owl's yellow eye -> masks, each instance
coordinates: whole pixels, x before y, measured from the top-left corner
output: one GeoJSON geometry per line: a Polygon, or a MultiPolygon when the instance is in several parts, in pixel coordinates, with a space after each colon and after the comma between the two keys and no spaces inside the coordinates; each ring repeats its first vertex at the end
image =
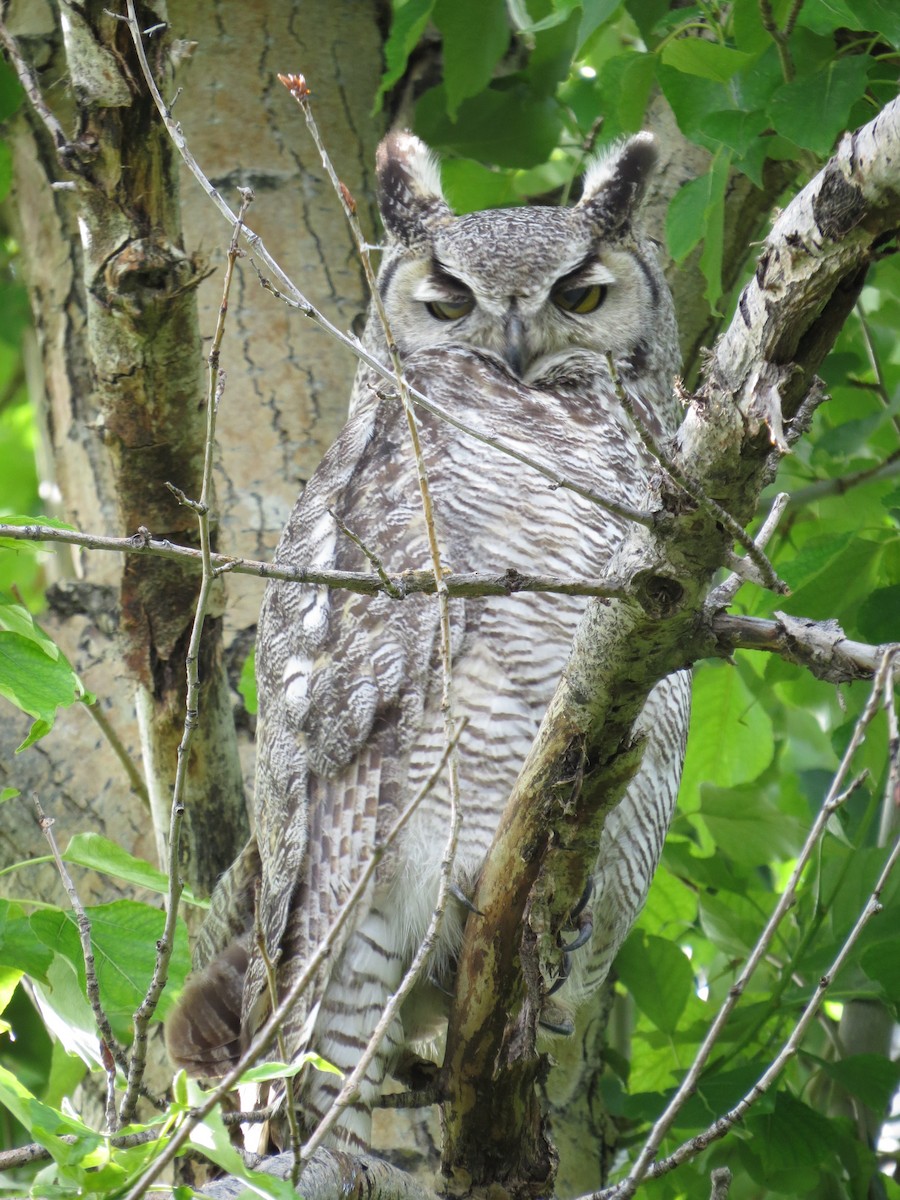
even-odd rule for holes
{"type": "Polygon", "coordinates": [[[590,314],[600,307],[606,297],[607,287],[601,283],[578,287],[560,287],[553,292],[551,297],[555,305],[563,311],[579,314],[590,314]]]}
{"type": "Polygon", "coordinates": [[[433,317],[443,321],[453,321],[458,320],[470,313],[474,307],[474,299],[470,297],[441,301],[433,301],[426,303],[426,307],[433,317]]]}

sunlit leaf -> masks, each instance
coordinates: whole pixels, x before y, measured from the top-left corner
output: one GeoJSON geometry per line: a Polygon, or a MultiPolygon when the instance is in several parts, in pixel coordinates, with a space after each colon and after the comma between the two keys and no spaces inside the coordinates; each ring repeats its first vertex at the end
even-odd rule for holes
{"type": "Polygon", "coordinates": [[[688,959],[675,943],[637,930],[626,941],[616,958],[616,969],[620,979],[632,995],[637,1005],[660,1030],[671,1032],[675,1030],[694,985],[693,973],[688,959]]]}
{"type": "Polygon", "coordinates": [[[668,66],[690,75],[695,75],[724,84],[754,60],[752,55],[712,42],[693,37],[687,37],[669,41],[662,52],[662,61],[668,66]]]}
{"type": "MultiPolygon", "coordinates": [[[[130,854],[114,842],[97,833],[78,833],[72,837],[62,857],[65,861],[121,879],[133,884],[164,895],[168,893],[168,878],[166,874],[145,861],[130,854]]],[[[184,901],[206,907],[209,901],[198,901],[189,888],[184,887],[181,894],[184,901]]]]}

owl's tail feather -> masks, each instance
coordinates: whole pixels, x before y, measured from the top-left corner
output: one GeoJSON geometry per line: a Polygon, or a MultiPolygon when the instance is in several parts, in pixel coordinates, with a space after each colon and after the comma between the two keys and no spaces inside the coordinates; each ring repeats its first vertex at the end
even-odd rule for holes
{"type": "Polygon", "coordinates": [[[189,979],[177,1005],[167,1019],[165,1029],[167,1051],[172,1062],[176,1067],[185,1069],[189,1075],[212,1078],[223,1076],[237,1063],[243,1048],[241,1038],[241,1008],[249,945],[247,936],[234,940],[201,971],[189,979]]]}

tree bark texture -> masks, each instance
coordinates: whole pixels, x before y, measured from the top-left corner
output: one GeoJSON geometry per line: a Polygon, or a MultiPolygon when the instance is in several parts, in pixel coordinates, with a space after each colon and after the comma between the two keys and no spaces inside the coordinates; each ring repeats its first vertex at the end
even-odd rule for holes
{"type": "MultiPolygon", "coordinates": [[[[11,130],[16,170],[12,210],[38,330],[31,390],[40,401],[42,490],[55,498],[53,514],[94,531],[131,534],[142,526],[179,542],[196,543],[196,520],[164,487],[170,481],[197,498],[205,421],[204,340],[211,336],[221,299],[227,227],[210,221],[209,203],[191,179],[179,194],[179,162],[153,109],[123,26],[96,3],[74,13],[63,39],[50,5],[13,3],[6,19],[71,141],[70,159],[61,163],[46,130],[24,107],[11,130]],[[56,181],[74,182],[74,190],[52,189],[56,181]]],[[[250,218],[323,304],[346,325],[364,306],[363,286],[340,210],[291,100],[273,77],[278,70],[319,68],[316,92],[330,148],[364,215],[370,215],[369,174],[379,131],[369,112],[381,67],[376,5],[278,3],[155,6],[140,13],[144,26],[169,21],[146,45],[164,95],[181,85],[178,114],[200,158],[226,194],[238,183],[253,186],[258,198],[250,218]]],[[[220,413],[215,477],[217,541],[231,551],[267,556],[298,491],[344,418],[355,363],[260,289],[247,262],[232,296],[222,363],[228,379],[220,413]]],[[[198,581],[195,567],[135,564],[76,553],[52,560],[49,575],[79,581],[65,590],[64,615],[44,617],[134,756],[143,753],[158,827],[165,825],[184,713],[184,654],[198,581]]],[[[234,682],[251,644],[261,589],[259,581],[228,579],[219,589],[201,650],[201,727],[191,759],[185,873],[194,886],[207,891],[236,852],[246,833],[242,775],[234,735],[234,682]]],[[[10,766],[8,783],[39,792],[67,832],[95,828],[152,859],[158,855],[122,770],[84,711],[65,712],[52,737],[10,766]]],[[[36,853],[31,822],[8,808],[3,814],[11,859],[36,853]]]]}

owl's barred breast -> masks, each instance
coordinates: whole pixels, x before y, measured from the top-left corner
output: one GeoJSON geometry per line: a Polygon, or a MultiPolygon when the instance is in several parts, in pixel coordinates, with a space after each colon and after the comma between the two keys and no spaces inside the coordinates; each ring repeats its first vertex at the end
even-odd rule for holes
{"type": "MultiPolygon", "coordinates": [[[[505,805],[566,662],[585,598],[561,595],[522,593],[485,599],[452,601],[462,633],[453,659],[453,712],[468,722],[459,743],[460,806],[463,816],[455,872],[464,888],[473,886],[505,805]]],[[[570,490],[552,487],[542,476],[503,453],[466,437],[425,413],[418,418],[444,561],[449,567],[496,574],[508,569],[563,578],[601,578],[627,524],[570,490]]],[[[526,452],[540,448],[545,463],[574,483],[640,506],[653,463],[613,394],[604,359],[583,357],[581,376],[561,388],[525,388],[488,357],[474,358],[469,350],[450,348],[411,355],[406,368],[413,382],[463,420],[526,452]],[[488,415],[482,402],[485,395],[492,396],[488,415]]],[[[383,885],[388,892],[422,895],[422,905],[396,907],[408,955],[416,949],[430,917],[447,830],[449,801],[443,781],[429,792],[383,885]]],[[[606,874],[621,894],[601,939],[617,945],[643,899],[659,855],[676,794],[673,787],[666,796],[643,797],[647,804],[628,802],[610,818],[610,831],[627,842],[628,854],[606,874]]],[[[444,747],[439,668],[435,657],[430,702],[404,768],[408,796],[424,785],[444,747]]],[[[669,767],[680,765],[687,689],[683,680],[662,683],[650,706],[657,711],[649,755],[659,757],[658,739],[671,747],[669,767]]],[[[399,410],[397,436],[404,444],[394,465],[396,486],[402,478],[413,525],[420,521],[417,486],[399,410]]],[[[440,957],[453,959],[461,924],[451,916],[440,957]]],[[[417,604],[435,604],[434,598],[416,597],[417,604]]],[[[425,554],[423,525],[419,545],[425,554]]]]}
{"type": "MultiPolygon", "coordinates": [[[[672,302],[653,247],[635,220],[656,157],[651,136],[641,133],[593,162],[574,208],[524,208],[454,217],[441,192],[437,163],[417,138],[397,132],[378,151],[379,200],[387,237],[378,284],[408,379],[454,417],[545,463],[565,479],[624,504],[642,506],[656,464],[622,410],[605,357],[611,354],[638,413],[663,440],[678,426],[672,385],[679,358],[672,302]]],[[[265,958],[254,946],[253,926],[260,928],[282,992],[304,978],[305,965],[336,919],[374,849],[433,773],[444,750],[438,599],[419,595],[399,599],[272,583],[266,590],[256,641],[259,711],[254,840],[216,890],[201,942],[201,966],[169,1026],[171,1057],[196,1073],[221,1073],[267,1016],[265,958]],[[213,994],[238,979],[241,996],[213,994]]],[[[473,889],[502,812],[564,666],[586,600],[567,595],[523,594],[450,601],[453,715],[467,721],[458,746],[462,825],[454,873],[463,893],[473,889]]],[[[443,565],[451,570],[603,579],[627,530],[622,519],[420,409],[418,419],[443,565]]],[[[352,1070],[417,949],[433,910],[448,828],[447,782],[440,778],[378,867],[376,878],[285,1020],[283,1032],[291,1056],[311,1047],[346,1072],[352,1070]]],[[[349,422],[297,501],[276,553],[283,565],[356,571],[372,569],[360,545],[342,532],[341,522],[393,573],[432,567],[406,416],[382,379],[363,366],[357,375],[349,422]]],[[[684,672],[658,684],[635,728],[645,745],[643,762],[620,805],[608,816],[594,867],[593,932],[563,990],[575,1001],[600,984],[647,894],[675,803],[688,720],[689,679],[684,672]]],[[[451,902],[430,971],[439,983],[419,1012],[405,1006],[365,1071],[359,1102],[343,1111],[331,1140],[367,1144],[370,1112],[392,1058],[444,1006],[466,911],[451,902]]],[[[307,1130],[326,1114],[340,1086],[332,1076],[310,1071],[296,1082],[294,1099],[307,1130]]],[[[371,316],[364,341],[385,362],[385,333],[371,316]]]]}

